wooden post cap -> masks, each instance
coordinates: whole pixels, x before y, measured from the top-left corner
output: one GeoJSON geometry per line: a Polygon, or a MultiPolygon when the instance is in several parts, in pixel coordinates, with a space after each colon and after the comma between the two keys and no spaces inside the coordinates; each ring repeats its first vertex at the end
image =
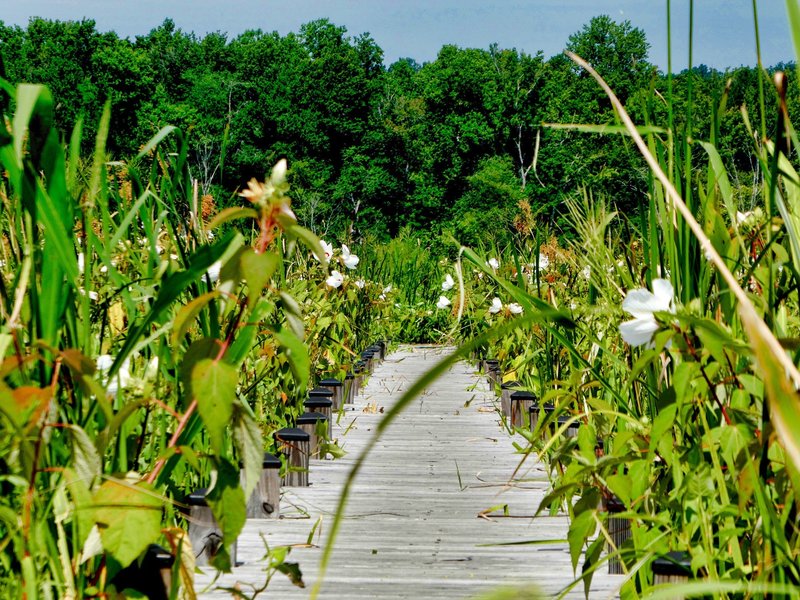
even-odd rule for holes
{"type": "Polygon", "coordinates": [[[691,557],[687,552],[681,551],[673,551],[655,559],[651,566],[653,574],[671,576],[692,576],[691,563],[691,557]]]}
{"type": "Polygon", "coordinates": [[[343,385],[341,381],[337,379],[333,378],[327,378],[320,381],[319,384],[320,386],[329,387],[340,387],[343,385]]]}
{"type": "Polygon", "coordinates": [[[307,412],[297,418],[297,425],[314,424],[320,421],[328,421],[328,416],[324,414],[317,412],[307,412]]]}
{"type": "Polygon", "coordinates": [[[510,397],[512,401],[535,401],[538,397],[530,391],[520,390],[511,393],[510,397]]]}
{"type": "Polygon", "coordinates": [[[206,500],[207,488],[201,488],[194,491],[187,496],[185,500],[186,504],[190,506],[206,506],[208,505],[206,500]]]}
{"type": "Polygon", "coordinates": [[[264,453],[262,464],[262,469],[281,469],[281,460],[273,454],[269,453],[264,453]]]}
{"type": "Polygon", "coordinates": [[[304,407],[311,409],[320,408],[332,408],[333,402],[330,398],[322,397],[309,397],[304,403],[304,407]]]}
{"type": "Polygon", "coordinates": [[[279,441],[288,442],[308,442],[310,438],[309,434],[297,428],[284,428],[274,433],[276,437],[279,441]]]}
{"type": "Polygon", "coordinates": [[[309,397],[333,397],[333,391],[325,387],[316,387],[308,392],[309,397]]]}

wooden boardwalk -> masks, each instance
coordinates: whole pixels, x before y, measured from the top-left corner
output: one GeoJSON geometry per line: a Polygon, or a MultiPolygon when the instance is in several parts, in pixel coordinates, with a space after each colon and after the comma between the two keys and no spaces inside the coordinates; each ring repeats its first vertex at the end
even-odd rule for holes
{"type": "MultiPolygon", "coordinates": [[[[519,462],[509,434],[501,428],[493,394],[467,363],[459,363],[424,392],[389,429],[375,447],[355,483],[319,598],[344,600],[418,598],[470,598],[503,585],[535,585],[548,597],[561,589],[574,578],[566,541],[567,518],[543,516],[531,519],[548,486],[546,472],[530,459],[513,488],[506,485],[519,462]],[[535,540],[546,543],[511,546],[488,545],[535,540]]],[[[417,346],[400,348],[377,367],[366,388],[334,427],[334,436],[349,454],[341,460],[312,460],[308,488],[284,488],[280,520],[249,520],[239,540],[238,560],[243,564],[213,584],[227,587],[239,582],[244,593],[253,585],[263,585],[266,573],[260,560],[265,551],[261,535],[271,546],[294,545],[288,560],[299,563],[307,589],[296,588],[280,572],[273,577],[264,598],[306,598],[317,577],[319,560],[345,476],[384,411],[396,401],[409,384],[435,364],[448,349],[417,346]],[[321,519],[310,546],[305,545],[317,519],[321,519]]],[[[614,598],[621,577],[599,574],[595,577],[590,598],[614,598]]],[[[196,579],[201,598],[229,598],[232,594],[207,587],[211,578],[204,574],[196,579]]],[[[582,584],[568,594],[568,598],[584,598],[582,584]]]]}

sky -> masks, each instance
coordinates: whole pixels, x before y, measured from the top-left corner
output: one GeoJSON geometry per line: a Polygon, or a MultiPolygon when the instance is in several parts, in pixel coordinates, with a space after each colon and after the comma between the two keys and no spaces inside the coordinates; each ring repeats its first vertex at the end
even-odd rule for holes
{"type": "MultiPolygon", "coordinates": [[[[444,44],[455,44],[462,47],[488,48],[491,43],[533,54],[541,50],[547,59],[563,50],[571,34],[577,32],[595,15],[606,14],[618,21],[626,20],[644,30],[650,43],[650,61],[665,71],[667,67],[667,0],[233,0],[0,0],[0,19],[7,25],[25,25],[32,15],[61,20],[88,18],[95,20],[100,31],[113,30],[125,38],[144,34],[171,17],[179,28],[200,35],[218,30],[232,37],[248,29],[275,30],[282,34],[297,31],[302,23],[325,17],[347,29],[350,36],[368,32],[383,50],[386,64],[407,56],[420,63],[433,60],[444,44]]],[[[704,64],[719,69],[756,64],[752,0],[697,0],[694,11],[693,65],[704,64]]],[[[796,59],[787,20],[785,0],[759,0],[758,6],[762,61],[766,65],[796,59]]],[[[679,71],[688,66],[689,0],[671,0],[672,46],[672,70],[679,71]]]]}

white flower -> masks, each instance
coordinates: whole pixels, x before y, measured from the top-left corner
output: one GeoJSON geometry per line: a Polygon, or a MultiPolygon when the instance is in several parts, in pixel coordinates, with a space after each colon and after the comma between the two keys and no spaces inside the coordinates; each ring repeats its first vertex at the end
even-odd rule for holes
{"type": "Polygon", "coordinates": [[[549,266],[549,258],[545,255],[541,253],[539,255],[539,262],[538,260],[539,267],[539,271],[543,271],[547,269],[549,266]]]}
{"type": "Polygon", "coordinates": [[[108,381],[105,381],[107,374],[114,362],[114,358],[109,355],[105,354],[97,357],[96,361],[96,368],[99,375],[102,375],[106,389],[106,393],[109,398],[117,396],[119,390],[127,387],[131,382],[131,378],[129,370],[129,359],[125,360],[120,367],[115,376],[108,381]]]}
{"type": "Polygon", "coordinates": [[[490,308],[488,309],[490,314],[495,314],[499,313],[503,306],[501,301],[498,297],[494,297],[491,304],[490,308]]]}
{"type": "Polygon", "coordinates": [[[741,212],[737,210],[735,219],[737,224],[743,224],[754,215],[753,211],[741,212]]]}
{"type": "Polygon", "coordinates": [[[329,286],[333,288],[339,288],[342,284],[344,280],[344,276],[338,271],[334,270],[326,280],[325,283],[329,286]]]}
{"type": "Polygon", "coordinates": [[[383,294],[387,294],[391,292],[392,290],[392,285],[390,284],[391,285],[387,285],[382,291],[383,294]]]}
{"type": "Polygon", "coordinates": [[[524,310],[522,306],[517,303],[511,303],[507,305],[507,306],[510,312],[515,315],[522,314],[524,310]]]}
{"type": "Polygon", "coordinates": [[[358,279],[355,283],[355,284],[358,288],[362,289],[365,287],[366,283],[367,282],[363,279],[358,279]]]}
{"type": "MultiPolygon", "coordinates": [[[[329,261],[333,255],[333,250],[332,245],[321,239],[320,242],[321,247],[322,247],[325,259],[329,261]]],[[[315,254],[315,258],[319,259],[315,254]]]]}
{"type": "Polygon", "coordinates": [[[220,261],[216,261],[208,268],[207,273],[208,277],[212,284],[216,283],[219,279],[222,266],[222,264],[220,261]]]}
{"type": "Polygon", "coordinates": [[[583,276],[586,280],[590,280],[591,276],[591,266],[587,265],[581,272],[582,278],[583,276]]]}
{"type": "Polygon", "coordinates": [[[385,294],[380,294],[379,296],[379,300],[383,300],[382,301],[386,299],[386,298],[385,294]]]}
{"type": "Polygon", "coordinates": [[[444,309],[451,305],[451,301],[447,298],[444,296],[440,296],[440,297],[436,305],[438,309],[444,309]]]}
{"type": "Polygon", "coordinates": [[[499,268],[500,264],[498,260],[498,259],[493,257],[488,260],[487,263],[492,269],[496,270],[499,268]]]}
{"type": "Polygon", "coordinates": [[[83,274],[84,273],[85,265],[85,257],[83,253],[82,252],[77,254],[77,264],[79,272],[79,273],[83,274]]]}
{"type": "Polygon", "coordinates": [[[213,241],[215,238],[215,233],[214,235],[213,231],[208,231],[206,234],[208,241],[213,241]]]}
{"type": "Polygon", "coordinates": [[[345,267],[349,269],[355,269],[359,262],[359,257],[351,253],[347,245],[342,244],[342,259],[345,267]]]}
{"type": "Polygon", "coordinates": [[[451,275],[447,274],[444,281],[441,286],[443,291],[448,291],[452,289],[454,287],[455,283],[451,275]]]}
{"type": "Polygon", "coordinates": [[[623,310],[631,314],[634,319],[621,324],[619,328],[624,341],[634,347],[646,344],[651,346],[653,336],[660,327],[654,316],[654,312],[674,312],[673,302],[674,294],[673,288],[670,282],[664,279],[656,279],[652,281],[653,293],[646,289],[635,289],[628,292],[622,304],[623,310]]]}

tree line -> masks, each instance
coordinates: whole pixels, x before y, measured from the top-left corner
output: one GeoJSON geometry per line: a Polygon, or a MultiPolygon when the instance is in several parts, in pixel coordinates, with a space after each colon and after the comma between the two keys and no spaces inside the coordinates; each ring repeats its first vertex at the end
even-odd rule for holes
{"type": "MultiPolygon", "coordinates": [[[[592,79],[563,54],[549,58],[493,45],[485,50],[444,45],[435,60],[421,65],[410,57],[386,66],[381,48],[369,34],[353,35],[326,19],[312,21],[286,36],[252,29],[232,38],[219,31],[201,36],[179,30],[171,19],[146,34],[130,39],[98,30],[93,20],[57,21],[35,18],[25,27],[0,25],[0,68],[7,81],[48,84],[57,102],[56,121],[66,140],[80,118],[88,145],[106,100],[112,105],[109,151],[118,158],[134,153],[165,124],[177,125],[189,138],[192,169],[202,193],[219,207],[234,201],[235,191],[252,177],[261,177],[282,156],[289,160],[295,209],[305,224],[323,236],[351,232],[389,237],[406,228],[416,232],[448,230],[467,244],[507,239],[541,225],[559,223],[565,197],[584,192],[603,197],[625,212],[634,212],[646,199],[648,173],[628,139],[621,136],[554,127],[549,124],[615,124],[610,103],[592,79]]],[[[722,72],[702,66],[673,75],[663,73],[647,60],[649,45],[642,30],[600,15],[569,37],[565,47],[586,59],[603,75],[638,122],[674,129],[677,141],[689,137],[715,141],[744,205],[752,197],[756,165],[741,110],[744,106],[752,122],[758,122],[759,70],[745,66],[722,72]]],[[[791,111],[799,102],[795,68],[782,64],[771,68],[785,70],[790,82],[788,102],[791,111]]],[[[767,107],[776,105],[776,94],[766,85],[767,107]]]]}

